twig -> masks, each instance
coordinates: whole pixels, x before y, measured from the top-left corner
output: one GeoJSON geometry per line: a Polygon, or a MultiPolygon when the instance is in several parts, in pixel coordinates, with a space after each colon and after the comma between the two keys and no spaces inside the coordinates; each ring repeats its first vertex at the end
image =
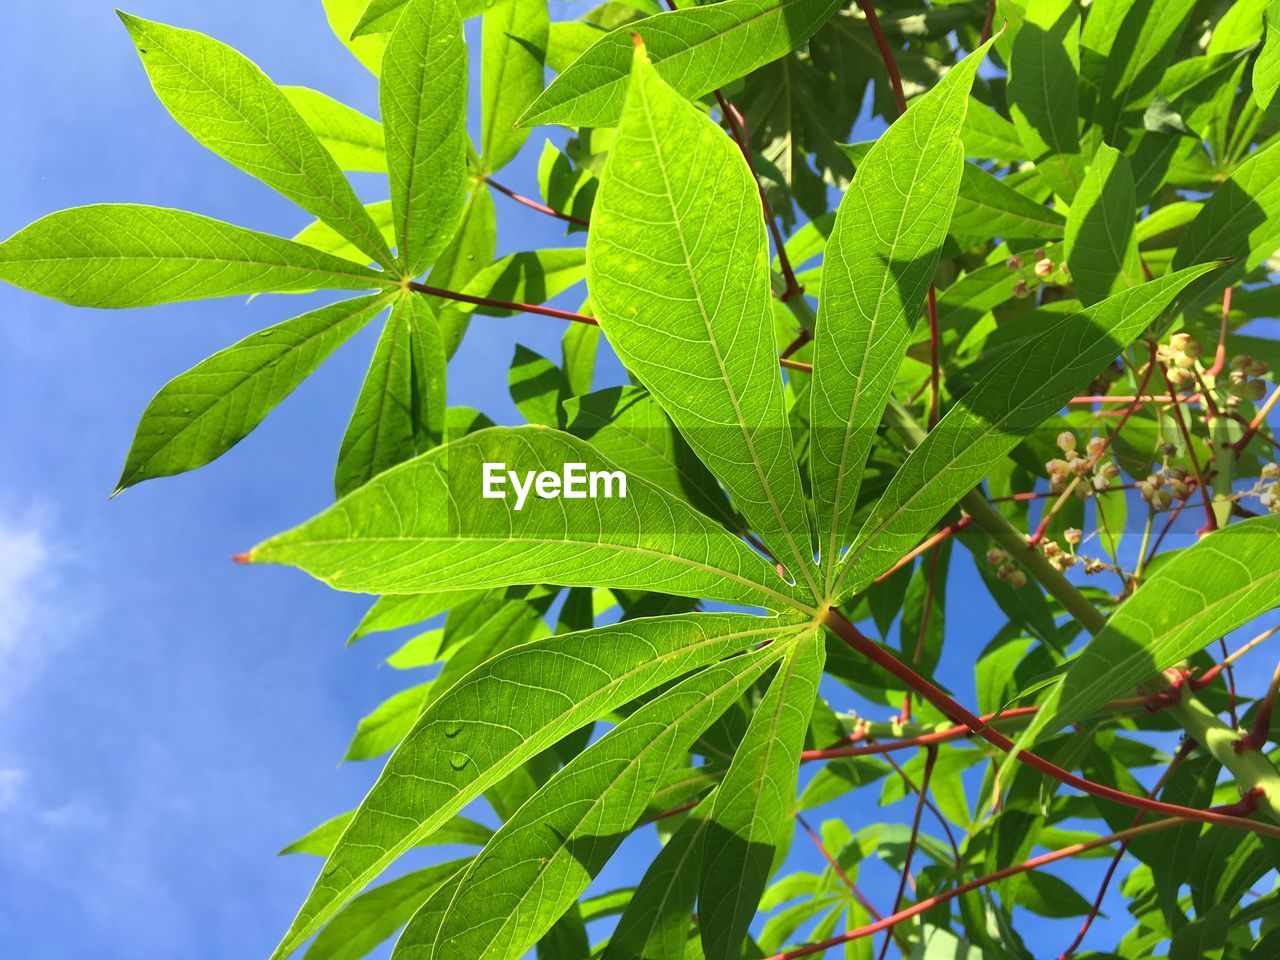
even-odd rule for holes
{"type": "Polygon", "coordinates": [[[439,298],[494,308],[547,316],[564,320],[598,326],[598,321],[593,317],[534,304],[520,303],[470,295],[438,288],[412,281],[408,286],[414,291],[439,298]]]}
{"type": "MultiPolygon", "coordinates": [[[[916,805],[909,839],[893,907],[893,913],[899,912],[904,894],[914,852],[917,845],[925,799],[929,786],[937,756],[937,746],[928,746],[926,750],[925,766],[919,791],[919,797],[916,805]]],[[[884,941],[879,956],[879,960],[884,960],[893,937],[891,933],[884,941]]]]}
{"type": "Polygon", "coordinates": [[[1167,365],[1160,363],[1162,376],[1173,398],[1172,405],[1175,422],[1186,446],[1201,493],[1207,520],[1204,532],[1216,530],[1218,525],[1209,495],[1204,473],[1193,445],[1193,441],[1177,398],[1175,389],[1168,375],[1167,365]]]}
{"type": "Polygon", "coordinates": [[[570,214],[564,213],[542,203],[522,195],[486,176],[484,181],[491,187],[515,201],[538,212],[581,227],[589,227],[589,221],[570,214]]]}

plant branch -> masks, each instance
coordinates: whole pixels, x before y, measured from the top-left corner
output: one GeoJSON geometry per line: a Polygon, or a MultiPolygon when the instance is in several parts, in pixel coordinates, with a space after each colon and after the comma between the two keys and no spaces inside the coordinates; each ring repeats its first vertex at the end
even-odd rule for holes
{"type": "Polygon", "coordinates": [[[1182,818],[1169,818],[1141,825],[1106,836],[1075,844],[1053,851],[961,884],[952,889],[920,901],[894,914],[872,923],[817,943],[774,954],[764,960],[793,960],[822,953],[831,948],[889,929],[906,920],[926,912],[943,903],[1011,876],[1026,872],[1115,843],[1128,841],[1138,836],[1154,833],[1185,823],[1182,818]]]}
{"type": "Polygon", "coordinates": [[[516,192],[487,176],[485,176],[485,183],[516,202],[545,215],[550,216],[568,223],[584,227],[589,227],[589,221],[579,217],[559,211],[536,200],[524,196],[516,192]]]}
{"type": "MultiPolygon", "coordinates": [[[[925,801],[937,756],[937,747],[932,745],[926,748],[926,761],[913,818],[910,836],[905,854],[904,861],[892,910],[893,914],[899,912],[910,872],[911,863],[918,839],[925,801]]],[[[886,936],[879,955],[879,960],[884,960],[887,953],[889,944],[893,939],[891,927],[890,935],[886,936]]]]}
{"type": "Polygon", "coordinates": [[[410,282],[409,288],[419,293],[444,299],[493,308],[546,316],[564,320],[592,325],[598,325],[596,318],[580,314],[539,305],[515,302],[471,295],[429,286],[418,282],[410,282]]]}

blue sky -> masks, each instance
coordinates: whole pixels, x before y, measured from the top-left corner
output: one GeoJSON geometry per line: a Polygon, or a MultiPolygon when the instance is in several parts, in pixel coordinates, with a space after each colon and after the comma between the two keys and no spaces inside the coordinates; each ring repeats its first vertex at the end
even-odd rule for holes
{"type": "MultiPolygon", "coordinates": [[[[81,311],[0,286],[0,418],[7,446],[0,481],[0,955],[24,958],[219,958],[265,956],[305,894],[319,864],[306,858],[273,858],[274,851],[316,823],[354,804],[376,774],[377,764],[337,764],[357,719],[405,682],[380,663],[393,645],[372,641],[345,650],[342,640],[368,604],[281,569],[236,567],[227,558],[331,502],[333,461],[377,332],[371,328],[346,346],[238,448],[195,474],[141,485],[108,502],[139,414],[164,381],[249,332],[303,311],[307,298],[236,299],[124,312],[81,311]]],[[[307,216],[261,184],[206,152],[174,124],[155,99],[111,3],[94,0],[10,0],[0,58],[6,149],[0,152],[0,234],[6,235],[50,210],[97,201],[130,201],[185,208],[257,229],[290,236],[307,216]]],[[[375,83],[330,34],[317,0],[209,3],[143,0],[130,12],[207,32],[244,51],[279,82],[309,85],[376,114],[375,83]]],[[[450,368],[450,402],[479,407],[500,423],[518,421],[498,372],[517,341],[554,357],[561,331],[555,320],[481,318],[450,368]]],[[[561,244],[556,225],[497,198],[503,251],[561,244]]],[[[969,661],[989,637],[952,633],[948,656],[959,692],[971,696],[969,661]]],[[[979,619],[991,608],[967,568],[952,579],[958,611],[979,619]]],[[[503,180],[535,195],[529,164],[517,161],[503,180]]],[[[636,876],[625,850],[605,880],[619,885],[636,876]]],[[[872,871],[868,893],[883,905],[894,877],[872,871]]],[[[838,810],[856,826],[874,810],[862,800],[838,810]]],[[[1054,943],[1068,939],[1075,922],[1054,926],[1054,943]]],[[[604,363],[600,382],[617,377],[617,364],[604,363]]],[[[536,133],[524,156],[536,155],[544,134],[536,133]]],[[[1083,865],[1081,877],[1098,877],[1097,861],[1083,865]]]]}

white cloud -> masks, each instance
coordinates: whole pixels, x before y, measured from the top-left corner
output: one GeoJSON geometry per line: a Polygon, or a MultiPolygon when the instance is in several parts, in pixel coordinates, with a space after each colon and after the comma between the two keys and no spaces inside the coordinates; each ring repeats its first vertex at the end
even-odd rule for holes
{"type": "Polygon", "coordinates": [[[0,509],[0,710],[13,706],[18,695],[34,680],[49,657],[67,642],[79,618],[74,604],[59,595],[64,588],[63,577],[66,558],[54,540],[53,525],[46,513],[37,510],[18,516],[0,509]]]}

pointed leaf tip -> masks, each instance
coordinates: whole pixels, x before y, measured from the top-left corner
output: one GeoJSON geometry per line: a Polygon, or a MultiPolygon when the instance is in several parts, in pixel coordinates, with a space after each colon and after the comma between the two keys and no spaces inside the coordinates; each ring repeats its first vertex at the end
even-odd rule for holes
{"type": "Polygon", "coordinates": [[[254,562],[253,550],[249,550],[241,553],[234,554],[231,558],[234,563],[247,565],[254,562]]]}

